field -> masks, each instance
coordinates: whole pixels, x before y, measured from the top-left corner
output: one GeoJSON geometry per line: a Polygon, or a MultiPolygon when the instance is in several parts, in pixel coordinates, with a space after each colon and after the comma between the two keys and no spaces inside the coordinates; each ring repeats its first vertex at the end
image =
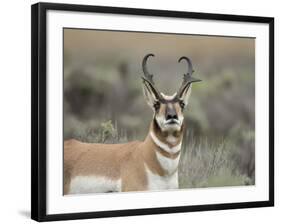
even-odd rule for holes
{"type": "Polygon", "coordinates": [[[250,185],[255,184],[255,60],[255,39],[199,36],[134,33],[65,29],[64,34],[64,139],[74,138],[88,142],[116,143],[134,140],[143,140],[147,134],[149,124],[152,117],[152,111],[146,104],[143,98],[141,86],[141,62],[144,55],[152,52],[157,56],[151,59],[148,65],[149,69],[154,75],[157,87],[166,94],[173,94],[179,88],[186,65],[177,63],[179,56],[186,55],[192,59],[196,77],[204,81],[194,85],[190,103],[185,113],[185,121],[187,128],[184,139],[179,170],[180,188],[250,185]]]}

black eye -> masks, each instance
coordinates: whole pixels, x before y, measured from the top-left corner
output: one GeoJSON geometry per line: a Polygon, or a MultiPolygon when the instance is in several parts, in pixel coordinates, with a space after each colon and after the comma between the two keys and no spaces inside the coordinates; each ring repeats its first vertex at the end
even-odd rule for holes
{"type": "Polygon", "coordinates": [[[182,101],[179,102],[181,108],[184,109],[185,105],[186,104],[182,101]]]}
{"type": "Polygon", "coordinates": [[[154,107],[156,111],[160,109],[160,103],[159,102],[155,102],[154,105],[154,107]]]}

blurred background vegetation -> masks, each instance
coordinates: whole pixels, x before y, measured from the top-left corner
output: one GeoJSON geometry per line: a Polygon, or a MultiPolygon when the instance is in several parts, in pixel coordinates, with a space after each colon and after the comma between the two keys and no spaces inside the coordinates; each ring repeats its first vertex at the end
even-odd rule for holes
{"type": "Polygon", "coordinates": [[[187,67],[185,63],[177,64],[178,58],[184,55],[191,58],[195,70],[194,75],[204,81],[193,85],[193,90],[189,106],[185,113],[185,121],[187,126],[179,170],[180,188],[250,185],[255,184],[255,40],[250,38],[222,37],[190,35],[180,35],[106,31],[71,29],[64,29],[64,139],[74,138],[86,142],[118,143],[133,140],[142,140],[147,136],[149,124],[152,118],[152,111],[146,104],[142,95],[141,80],[142,71],[141,64],[143,57],[148,53],[154,53],[155,57],[148,60],[148,69],[152,73],[159,90],[167,94],[172,94],[178,90],[187,67]]]}

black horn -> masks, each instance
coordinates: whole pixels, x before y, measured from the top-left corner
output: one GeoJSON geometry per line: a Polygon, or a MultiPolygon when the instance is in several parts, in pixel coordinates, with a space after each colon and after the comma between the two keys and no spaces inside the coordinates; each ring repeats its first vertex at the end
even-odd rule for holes
{"type": "Polygon", "coordinates": [[[188,65],[188,67],[187,74],[184,75],[192,75],[193,71],[194,73],[192,63],[190,59],[185,56],[183,56],[178,60],[179,64],[182,60],[186,60],[188,65]]]}
{"type": "Polygon", "coordinates": [[[150,74],[147,69],[147,64],[146,66],[148,58],[152,56],[153,58],[154,56],[154,54],[150,54],[152,53],[148,54],[143,58],[142,64],[142,68],[144,73],[145,78],[152,84],[154,85],[153,76],[153,74],[150,74]]]}
{"type": "Polygon", "coordinates": [[[154,54],[150,54],[152,53],[148,54],[143,58],[142,65],[142,67],[144,75],[142,78],[145,85],[150,87],[151,91],[153,91],[154,95],[159,99],[161,99],[161,95],[159,91],[157,89],[153,80],[153,74],[149,73],[147,69],[147,62],[148,58],[152,56],[153,58],[154,56],[154,54]]]}
{"type": "Polygon", "coordinates": [[[186,72],[183,76],[183,80],[182,84],[178,93],[179,98],[187,87],[188,89],[190,85],[190,84],[194,82],[198,82],[202,81],[202,80],[194,78],[195,77],[192,77],[193,72],[194,72],[191,60],[187,57],[186,56],[182,56],[178,61],[179,63],[183,60],[185,60],[187,62],[188,66],[187,74],[186,72]]]}

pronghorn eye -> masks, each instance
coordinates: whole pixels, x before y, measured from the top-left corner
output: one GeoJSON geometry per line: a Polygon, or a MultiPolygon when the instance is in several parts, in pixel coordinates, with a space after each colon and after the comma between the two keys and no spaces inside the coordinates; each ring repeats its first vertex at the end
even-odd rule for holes
{"type": "Polygon", "coordinates": [[[160,108],[160,103],[159,102],[155,102],[154,105],[155,110],[159,110],[160,108]]]}
{"type": "Polygon", "coordinates": [[[179,102],[181,103],[179,103],[181,108],[184,109],[185,105],[186,104],[182,101],[179,102]]]}

